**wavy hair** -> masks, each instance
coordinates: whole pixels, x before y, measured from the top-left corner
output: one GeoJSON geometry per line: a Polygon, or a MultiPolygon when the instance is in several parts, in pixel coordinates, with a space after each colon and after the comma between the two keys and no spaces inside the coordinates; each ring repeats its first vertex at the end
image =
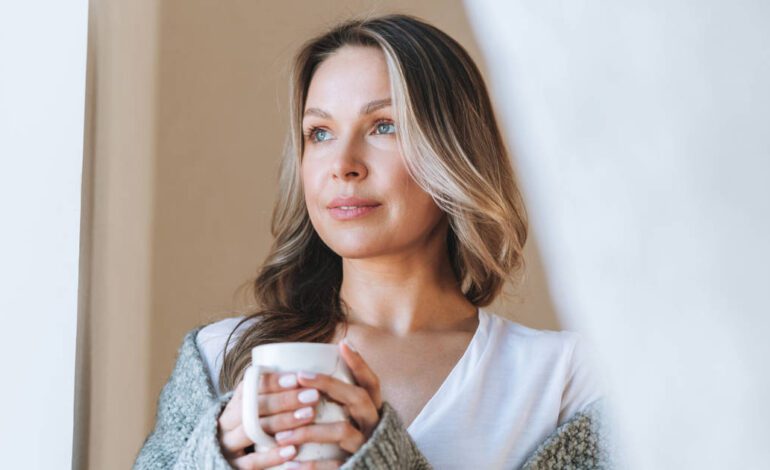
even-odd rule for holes
{"type": "Polygon", "coordinates": [[[446,33],[412,15],[394,14],[370,18],[349,20],[306,42],[299,50],[292,64],[290,83],[290,126],[280,171],[279,192],[272,216],[271,232],[275,240],[252,285],[256,302],[255,309],[238,324],[259,318],[235,337],[228,336],[219,382],[223,391],[235,389],[251,359],[250,352],[254,346],[281,341],[331,342],[340,324],[347,328],[345,306],[339,295],[342,279],[342,258],[323,243],[310,222],[299,172],[304,143],[301,122],[311,79],[319,64],[343,46],[376,47],[384,53],[389,75],[397,135],[408,172],[421,189],[430,195],[448,217],[447,252],[455,276],[464,296],[477,307],[489,305],[501,292],[505,283],[523,271],[523,252],[528,230],[527,216],[505,145],[498,127],[484,80],[467,51],[446,33]]]}

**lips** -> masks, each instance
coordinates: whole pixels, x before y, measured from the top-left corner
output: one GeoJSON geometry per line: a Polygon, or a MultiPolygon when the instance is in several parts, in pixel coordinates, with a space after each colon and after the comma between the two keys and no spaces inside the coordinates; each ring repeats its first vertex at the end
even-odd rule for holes
{"type": "Polygon", "coordinates": [[[348,221],[361,218],[376,210],[381,204],[374,200],[350,196],[352,197],[339,197],[332,200],[327,206],[331,217],[339,221],[348,221]]]}
{"type": "Polygon", "coordinates": [[[357,197],[336,197],[327,206],[328,209],[336,209],[340,208],[350,210],[363,207],[375,207],[380,205],[379,202],[369,199],[357,197]]]}

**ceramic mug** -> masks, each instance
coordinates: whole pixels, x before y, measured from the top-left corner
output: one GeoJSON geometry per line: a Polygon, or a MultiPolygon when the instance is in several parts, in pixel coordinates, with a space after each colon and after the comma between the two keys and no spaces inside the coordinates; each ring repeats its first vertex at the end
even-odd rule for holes
{"type": "MultiPolygon", "coordinates": [[[[258,406],[259,380],[261,373],[295,373],[301,371],[306,371],[329,375],[349,384],[354,384],[353,376],[340,354],[337,344],[298,342],[283,342],[257,346],[252,349],[252,363],[245,372],[243,393],[242,420],[245,433],[255,444],[256,452],[265,452],[278,446],[276,440],[262,429],[259,423],[260,412],[258,406]]],[[[343,461],[350,455],[335,443],[315,443],[309,442],[297,446],[297,453],[293,459],[297,461],[335,459],[343,461]]],[[[342,406],[326,398],[322,393],[318,402],[315,406],[315,423],[328,423],[348,420],[348,415],[342,406]]],[[[275,469],[282,469],[284,464],[270,468],[275,469]]]]}

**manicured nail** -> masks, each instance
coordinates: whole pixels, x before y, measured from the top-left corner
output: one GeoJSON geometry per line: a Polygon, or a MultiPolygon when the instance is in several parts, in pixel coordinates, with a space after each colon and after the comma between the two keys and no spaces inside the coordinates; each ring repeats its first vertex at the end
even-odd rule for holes
{"type": "Polygon", "coordinates": [[[311,407],[305,407],[299,409],[294,412],[294,415],[295,419],[305,419],[311,417],[312,415],[313,408],[311,407]]]}
{"type": "Polygon", "coordinates": [[[358,352],[357,350],[349,340],[349,339],[346,338],[342,340],[348,348],[352,351],[357,353],[358,352]]]}
{"type": "Polygon", "coordinates": [[[288,431],[283,431],[276,433],[275,438],[280,441],[285,439],[289,437],[293,434],[293,430],[286,430],[288,431]]]}
{"type": "Polygon", "coordinates": [[[295,454],[296,451],[295,446],[291,445],[289,446],[283,447],[279,452],[282,458],[283,457],[289,457],[295,454]]]}
{"type": "Polygon", "coordinates": [[[287,469],[296,469],[301,467],[301,464],[295,461],[285,461],[282,468],[287,469]]]}
{"type": "Polygon", "coordinates": [[[316,378],[316,374],[312,372],[306,371],[301,371],[298,373],[299,377],[307,379],[314,379],[316,378]]]}
{"type": "Polygon", "coordinates": [[[284,374],[279,379],[279,385],[284,388],[291,388],[297,386],[297,378],[295,374],[284,374]]]}
{"type": "Polygon", "coordinates": [[[310,389],[302,391],[298,394],[298,398],[300,402],[305,403],[310,403],[316,401],[319,397],[319,392],[315,389],[310,389]]]}

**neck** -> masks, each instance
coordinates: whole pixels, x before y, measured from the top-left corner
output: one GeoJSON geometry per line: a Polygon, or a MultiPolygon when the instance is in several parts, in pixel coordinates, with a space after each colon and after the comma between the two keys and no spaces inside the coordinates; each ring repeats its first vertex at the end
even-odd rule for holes
{"type": "Polygon", "coordinates": [[[378,330],[399,337],[405,337],[418,332],[433,332],[475,329],[477,310],[463,295],[451,267],[444,243],[436,243],[433,248],[427,247],[408,253],[374,259],[343,259],[343,277],[340,296],[348,308],[348,323],[378,330]]]}

